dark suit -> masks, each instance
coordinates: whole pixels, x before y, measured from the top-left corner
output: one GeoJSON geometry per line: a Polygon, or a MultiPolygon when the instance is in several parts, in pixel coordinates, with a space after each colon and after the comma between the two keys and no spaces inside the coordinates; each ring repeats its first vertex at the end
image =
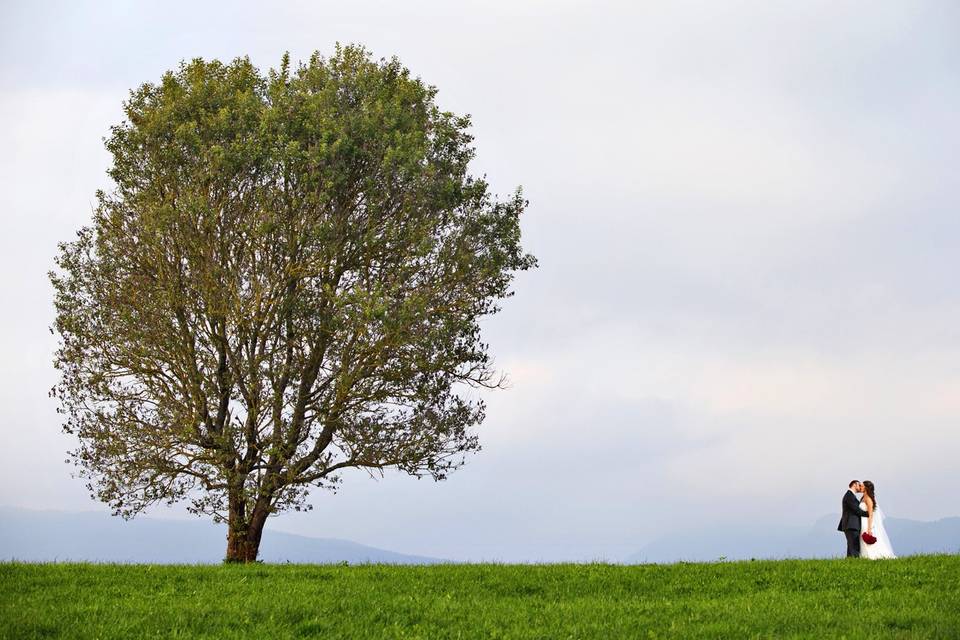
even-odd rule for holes
{"type": "Polygon", "coordinates": [[[860,553],[860,543],[861,517],[868,517],[868,512],[860,508],[858,499],[852,490],[848,490],[843,497],[841,518],[838,526],[838,530],[844,533],[847,539],[847,557],[859,557],[860,553]]]}

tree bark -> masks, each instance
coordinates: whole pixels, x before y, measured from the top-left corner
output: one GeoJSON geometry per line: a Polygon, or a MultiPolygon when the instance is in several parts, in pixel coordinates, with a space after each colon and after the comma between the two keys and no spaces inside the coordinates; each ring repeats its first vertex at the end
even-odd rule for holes
{"type": "Polygon", "coordinates": [[[225,562],[230,563],[250,563],[256,561],[264,527],[269,511],[262,506],[261,501],[257,502],[249,518],[246,514],[246,502],[241,498],[231,498],[229,508],[227,543],[225,562]]]}

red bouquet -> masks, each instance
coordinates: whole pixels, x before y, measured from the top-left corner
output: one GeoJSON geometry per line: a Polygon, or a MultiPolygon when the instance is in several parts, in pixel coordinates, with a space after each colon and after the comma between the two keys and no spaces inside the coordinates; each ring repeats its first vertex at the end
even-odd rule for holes
{"type": "Polygon", "coordinates": [[[873,544],[877,541],[877,538],[871,534],[867,532],[863,532],[861,535],[862,540],[868,545],[873,544]]]}

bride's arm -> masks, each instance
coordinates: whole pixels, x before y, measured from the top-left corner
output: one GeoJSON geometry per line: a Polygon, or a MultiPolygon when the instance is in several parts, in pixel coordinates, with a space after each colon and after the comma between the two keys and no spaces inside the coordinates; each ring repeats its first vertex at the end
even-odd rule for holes
{"type": "Polygon", "coordinates": [[[873,502],[868,496],[865,501],[867,507],[868,519],[867,532],[872,534],[873,510],[874,512],[873,502]]]}

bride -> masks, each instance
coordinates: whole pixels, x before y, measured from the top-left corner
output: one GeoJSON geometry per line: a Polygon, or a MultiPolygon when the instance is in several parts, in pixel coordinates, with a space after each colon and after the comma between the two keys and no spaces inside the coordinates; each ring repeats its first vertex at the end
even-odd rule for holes
{"type": "Polygon", "coordinates": [[[861,530],[876,537],[876,542],[870,545],[861,540],[861,557],[871,559],[896,558],[884,527],[884,515],[877,505],[873,481],[863,481],[864,493],[863,499],[860,504],[861,509],[866,510],[869,516],[861,518],[861,530]]]}

